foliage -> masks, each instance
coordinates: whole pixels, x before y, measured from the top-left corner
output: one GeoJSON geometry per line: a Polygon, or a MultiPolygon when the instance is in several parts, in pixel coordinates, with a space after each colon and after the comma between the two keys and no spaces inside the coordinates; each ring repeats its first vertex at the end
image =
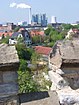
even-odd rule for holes
{"type": "Polygon", "coordinates": [[[46,36],[44,41],[46,45],[47,46],[52,47],[55,43],[57,40],[61,40],[65,38],[65,34],[63,34],[67,32],[65,31],[61,32],[60,30],[60,32],[52,27],[53,26],[49,26],[47,29],[46,31],[45,29],[45,33],[48,34],[48,37],[46,36]]]}
{"type": "Polygon", "coordinates": [[[18,76],[19,90],[20,93],[24,93],[27,92],[25,93],[31,92],[38,91],[38,86],[39,88],[38,84],[34,81],[32,77],[33,75],[30,68],[27,67],[27,65],[28,65],[26,60],[30,59],[29,60],[31,59],[32,51],[33,53],[32,49],[28,48],[28,50],[24,44],[17,44],[16,46],[20,60],[20,64],[18,72],[18,76]]]}
{"type": "Polygon", "coordinates": [[[64,30],[68,30],[74,27],[70,24],[62,24],[62,28],[63,26],[64,30]]]}
{"type": "Polygon", "coordinates": [[[42,37],[38,35],[37,36],[33,36],[32,39],[32,43],[35,44],[43,42],[42,41],[42,37]]]}
{"type": "Polygon", "coordinates": [[[26,48],[26,45],[22,43],[21,44],[17,44],[16,47],[18,54],[20,59],[29,60],[31,59],[31,56],[33,52],[33,50],[29,48],[26,48]]]}
{"type": "Polygon", "coordinates": [[[5,37],[3,33],[2,35],[2,39],[6,38],[5,37]]]}
{"type": "Polygon", "coordinates": [[[31,57],[31,63],[33,64],[37,64],[38,59],[39,61],[40,55],[35,52],[34,52],[31,57]]]}
{"type": "Polygon", "coordinates": [[[18,45],[20,43],[23,43],[24,39],[23,37],[21,37],[17,38],[18,45]]]}
{"type": "Polygon", "coordinates": [[[50,89],[51,85],[51,81],[46,79],[43,74],[44,72],[46,76],[47,74],[48,76],[48,66],[46,65],[47,66],[43,66],[43,68],[39,70],[39,67],[38,70],[39,71],[38,75],[34,75],[34,79],[39,85],[39,90],[42,91],[48,91],[50,89]]]}
{"type": "Polygon", "coordinates": [[[50,24],[47,29],[44,31],[46,35],[49,35],[52,30],[54,31],[55,30],[50,24]]]}
{"type": "Polygon", "coordinates": [[[79,29],[79,23],[78,25],[74,25],[73,28],[79,29]]]}
{"type": "Polygon", "coordinates": [[[25,71],[26,69],[28,64],[27,64],[26,60],[22,59],[20,59],[20,63],[19,70],[22,71],[20,70],[25,71]]]}
{"type": "Polygon", "coordinates": [[[39,84],[35,84],[37,83],[33,80],[32,75],[32,74],[29,68],[27,68],[27,64],[25,60],[20,60],[20,66],[18,72],[18,78],[19,88],[19,92],[22,93],[26,93],[31,92],[38,91],[38,87],[37,89],[38,85],[39,84]]]}
{"type": "Polygon", "coordinates": [[[20,28],[21,27],[16,26],[18,27],[15,27],[14,32],[18,32],[20,28]]]}
{"type": "Polygon", "coordinates": [[[79,29],[79,24],[75,25],[67,24],[62,24],[62,28],[63,26],[64,30],[68,30],[72,28],[73,29],[79,29]]]}
{"type": "Polygon", "coordinates": [[[9,40],[10,36],[8,34],[7,36],[2,38],[1,43],[5,43],[8,44],[9,42],[9,40]]]}
{"type": "Polygon", "coordinates": [[[51,41],[53,42],[48,43],[46,46],[50,47],[54,46],[55,42],[51,41]]]}

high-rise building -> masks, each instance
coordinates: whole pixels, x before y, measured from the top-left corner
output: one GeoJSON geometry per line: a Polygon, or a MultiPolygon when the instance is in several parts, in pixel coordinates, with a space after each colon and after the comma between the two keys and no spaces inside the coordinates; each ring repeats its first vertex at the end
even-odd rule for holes
{"type": "Polygon", "coordinates": [[[32,24],[37,24],[38,26],[38,24],[42,26],[47,26],[47,19],[46,14],[34,14],[36,15],[32,15],[32,24]]]}
{"type": "Polygon", "coordinates": [[[51,23],[57,23],[57,20],[55,16],[52,16],[51,19],[51,23]]]}

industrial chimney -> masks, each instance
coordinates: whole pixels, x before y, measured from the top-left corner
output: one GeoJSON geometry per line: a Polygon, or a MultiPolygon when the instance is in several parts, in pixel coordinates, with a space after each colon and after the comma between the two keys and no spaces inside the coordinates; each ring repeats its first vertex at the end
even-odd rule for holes
{"type": "Polygon", "coordinates": [[[29,24],[31,24],[31,6],[29,9],[29,24]]]}

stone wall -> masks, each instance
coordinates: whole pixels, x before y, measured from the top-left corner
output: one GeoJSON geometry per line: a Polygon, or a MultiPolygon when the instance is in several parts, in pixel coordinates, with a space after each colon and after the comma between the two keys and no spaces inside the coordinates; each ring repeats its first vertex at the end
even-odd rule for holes
{"type": "Polygon", "coordinates": [[[74,68],[62,68],[63,73],[64,71],[63,78],[65,79],[69,82],[69,86],[73,89],[78,89],[79,87],[79,68],[72,67],[74,68]]]}
{"type": "Polygon", "coordinates": [[[14,46],[9,46],[5,44],[1,44],[0,47],[0,105],[19,105],[18,90],[18,85],[17,81],[18,77],[17,72],[19,65],[19,61],[18,57],[17,52],[14,46]]]}

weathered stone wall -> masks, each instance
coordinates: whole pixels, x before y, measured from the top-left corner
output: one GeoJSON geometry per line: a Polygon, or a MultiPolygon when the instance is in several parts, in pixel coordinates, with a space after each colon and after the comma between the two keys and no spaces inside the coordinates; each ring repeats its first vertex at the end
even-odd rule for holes
{"type": "Polygon", "coordinates": [[[50,68],[51,66],[50,71],[51,69],[50,73],[52,74],[49,75],[52,82],[52,88],[53,90],[53,85],[56,87],[54,88],[58,94],[58,95],[61,105],[79,105],[79,40],[64,40],[62,41],[58,41],[54,47],[53,48],[53,54],[51,59],[50,60],[50,65],[51,63],[50,68]],[[65,85],[64,83],[64,79],[67,82],[69,83],[65,85]],[[54,79],[55,77],[55,81],[54,79]],[[56,82],[53,82],[54,81],[56,82]]]}
{"type": "Polygon", "coordinates": [[[63,68],[62,71],[64,72],[63,77],[69,82],[69,86],[73,89],[78,89],[79,87],[79,68],[78,68],[72,67],[74,68],[63,68]]]}
{"type": "Polygon", "coordinates": [[[18,57],[17,52],[14,46],[9,46],[5,44],[1,44],[0,47],[0,105],[19,105],[18,90],[18,85],[17,81],[18,77],[17,72],[19,65],[19,61],[18,57]]]}
{"type": "Polygon", "coordinates": [[[11,95],[18,94],[18,90],[17,79],[17,72],[15,71],[0,71],[0,79],[1,77],[0,84],[0,98],[11,95]]]}
{"type": "Polygon", "coordinates": [[[19,105],[18,93],[18,89],[17,76],[17,71],[0,71],[0,105],[19,105]]]}

